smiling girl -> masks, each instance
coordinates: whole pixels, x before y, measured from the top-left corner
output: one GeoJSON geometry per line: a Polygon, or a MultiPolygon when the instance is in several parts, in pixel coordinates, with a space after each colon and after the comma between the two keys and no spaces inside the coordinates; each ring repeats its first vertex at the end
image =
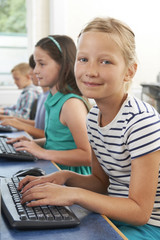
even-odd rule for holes
{"type": "Polygon", "coordinates": [[[118,20],[110,18],[98,18],[90,22],[82,31],[79,36],[77,54],[75,66],[75,73],[77,84],[84,96],[95,99],[97,105],[92,108],[87,118],[87,127],[88,135],[92,149],[92,174],[88,176],[84,176],[68,171],[63,171],[43,177],[27,177],[20,182],[19,190],[24,186],[23,190],[22,203],[29,202],[27,206],[35,206],[43,204],[64,205],[78,204],[86,208],[104,215],[110,218],[129,240],[149,240],[153,239],[158,240],[160,235],[160,173],[159,169],[160,161],[160,117],[157,111],[150,105],[128,94],[126,90],[133,78],[137,68],[135,49],[135,36],[131,29],[125,24],[118,20]]]}
{"type": "Polygon", "coordinates": [[[41,139],[30,141],[23,137],[10,140],[9,142],[16,142],[14,145],[17,151],[22,150],[28,151],[40,159],[51,160],[55,162],[62,169],[66,169],[83,174],[88,174],[92,171],[90,170],[91,160],[91,151],[87,135],[86,122],[86,118],[88,111],[87,104],[77,86],[74,75],[74,65],[76,54],[76,48],[72,39],[67,36],[62,36],[57,35],[51,36],[42,39],[35,45],[34,58],[36,64],[34,71],[41,87],[49,87],[50,92],[45,103],[46,112],[45,117],[45,139],[41,139]]]}

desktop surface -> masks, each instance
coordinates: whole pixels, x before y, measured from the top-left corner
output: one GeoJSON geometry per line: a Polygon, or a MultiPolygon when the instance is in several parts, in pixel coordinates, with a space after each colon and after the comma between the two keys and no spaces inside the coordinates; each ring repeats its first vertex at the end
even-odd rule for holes
{"type": "Polygon", "coordinates": [[[92,213],[78,206],[72,206],[72,209],[79,218],[81,222],[79,226],[72,228],[57,229],[53,229],[45,230],[47,229],[39,230],[21,230],[11,229],[6,220],[6,219],[2,218],[1,223],[1,229],[3,229],[1,232],[1,240],[11,240],[9,239],[16,240],[38,240],[36,239],[42,240],[46,239],[50,240],[51,239],[66,240],[70,239],[83,240],[81,239],[88,240],[107,240],[105,239],[114,240],[123,240],[123,238],[114,230],[111,227],[102,216],[98,215],[99,214],[92,213]]]}
{"type": "MultiPolygon", "coordinates": [[[[47,240],[54,239],[63,240],[67,239],[74,240],[83,240],[81,239],[88,240],[120,240],[127,239],[120,233],[111,226],[109,222],[104,218],[100,215],[89,211],[77,205],[73,205],[71,208],[80,220],[80,225],[73,228],[55,229],[31,230],[20,230],[13,228],[11,228],[6,219],[2,213],[1,224],[1,240],[43,240],[47,240]]],[[[48,174],[58,170],[56,166],[52,162],[43,160],[39,160],[36,162],[16,161],[12,161],[1,158],[0,161],[0,176],[5,177],[10,177],[17,172],[22,169],[33,167],[37,167],[41,168],[48,174]]]]}

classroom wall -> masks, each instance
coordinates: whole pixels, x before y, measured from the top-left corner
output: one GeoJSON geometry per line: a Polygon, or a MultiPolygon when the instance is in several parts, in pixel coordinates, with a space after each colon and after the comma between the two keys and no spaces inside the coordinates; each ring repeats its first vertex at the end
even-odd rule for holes
{"type": "MultiPolygon", "coordinates": [[[[78,34],[87,22],[97,16],[104,17],[108,16],[118,18],[121,20],[126,22],[133,30],[136,36],[136,41],[138,61],[138,69],[131,87],[131,92],[141,98],[141,83],[152,83],[156,82],[157,75],[160,71],[160,26],[159,28],[160,19],[159,0],[136,0],[132,1],[126,0],[80,0],[82,1],[74,0],[26,0],[28,11],[27,23],[28,31],[28,57],[34,49],[34,46],[40,36],[45,36],[49,34],[66,34],[73,38],[76,44],[78,34]],[[48,24],[48,18],[49,20],[49,27],[48,24]]],[[[17,92],[12,93],[13,98],[6,98],[7,94],[1,91],[0,92],[0,105],[6,100],[7,104],[15,102],[18,96],[17,92]]]]}
{"type": "Polygon", "coordinates": [[[21,90],[20,90],[15,87],[13,88],[12,86],[11,88],[1,87],[0,92],[0,107],[8,106],[12,105],[16,103],[21,92],[21,90]]]}

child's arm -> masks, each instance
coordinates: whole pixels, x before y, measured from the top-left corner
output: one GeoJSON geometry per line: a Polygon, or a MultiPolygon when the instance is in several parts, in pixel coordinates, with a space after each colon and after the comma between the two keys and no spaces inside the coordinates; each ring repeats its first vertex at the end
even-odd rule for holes
{"type": "Polygon", "coordinates": [[[151,214],[154,202],[157,186],[160,160],[160,151],[156,151],[158,152],[151,153],[142,157],[138,159],[133,160],[132,166],[131,181],[129,189],[129,198],[122,198],[118,197],[101,195],[81,189],[77,189],[78,199],[74,200],[74,203],[81,205],[86,208],[99,213],[103,214],[112,219],[120,221],[129,223],[135,225],[142,225],[147,223],[151,214]]]}
{"type": "Polygon", "coordinates": [[[74,187],[84,188],[95,192],[107,194],[107,188],[109,185],[109,179],[108,177],[98,162],[95,155],[93,151],[92,152],[94,161],[92,161],[92,175],[83,175],[70,171],[62,170],[55,173],[40,177],[26,176],[20,183],[20,190],[24,185],[24,191],[38,184],[41,184],[46,182],[55,183],[61,185],[66,185],[74,187]]]}
{"type": "Polygon", "coordinates": [[[76,149],[62,151],[41,149],[37,147],[30,142],[22,142],[16,143],[15,147],[20,149],[18,150],[25,150],[33,154],[37,157],[41,159],[47,160],[51,160],[57,163],[66,165],[71,166],[90,166],[91,164],[91,150],[90,145],[88,139],[86,125],[86,118],[87,112],[86,108],[84,104],[81,100],[77,99],[73,98],[75,99],[70,99],[66,101],[66,102],[63,106],[60,119],[63,124],[68,126],[73,136],[75,143],[77,147],[76,149]]]}
{"type": "Polygon", "coordinates": [[[14,127],[20,130],[24,130],[25,129],[21,129],[25,127],[22,127],[24,123],[25,124],[30,124],[28,125],[33,126],[35,125],[35,121],[34,120],[26,119],[15,117],[10,116],[6,116],[3,118],[1,119],[3,120],[1,124],[4,125],[9,125],[14,127]],[[18,125],[20,124],[21,126],[18,125]]]}
{"type": "MultiPolygon", "coordinates": [[[[160,164],[160,150],[146,155],[132,161],[131,179],[129,189],[129,198],[122,198],[118,197],[101,195],[82,189],[76,189],[75,196],[77,193],[78,198],[74,199],[73,202],[93,211],[103,214],[112,219],[120,221],[129,223],[135,225],[141,225],[146,224],[150,217],[152,211],[156,193],[158,181],[159,168],[160,164]]],[[[73,184],[72,180],[67,183],[73,184]]],[[[93,171],[96,172],[96,169],[93,168],[93,171]]]]}
{"type": "Polygon", "coordinates": [[[22,119],[22,121],[15,118],[10,118],[12,119],[7,119],[2,121],[2,125],[9,125],[14,127],[18,129],[19,130],[25,131],[26,132],[32,136],[32,137],[37,138],[42,138],[46,135],[44,135],[44,130],[33,127],[35,126],[31,124],[35,122],[32,120],[28,121],[30,120],[25,120],[23,121],[22,119]]]}
{"type": "MultiPolygon", "coordinates": [[[[75,187],[67,187],[61,186],[51,183],[45,183],[36,185],[26,190],[23,195],[22,202],[27,202],[36,199],[38,199],[29,203],[29,206],[34,206],[44,204],[61,205],[65,205],[78,204],[86,208],[99,213],[105,215],[110,218],[135,225],[142,225],[147,223],[151,214],[154,202],[157,186],[160,160],[160,150],[146,155],[137,159],[133,160],[132,164],[132,168],[131,181],[129,189],[129,196],[128,198],[109,196],[103,194],[92,192],[100,187],[101,191],[105,193],[105,179],[106,181],[106,187],[108,186],[108,182],[99,167],[97,171],[94,167],[97,167],[95,156],[93,159],[93,175],[89,176],[81,176],[74,173],[70,173],[66,182],[75,187]],[[89,190],[79,188],[79,186],[84,187],[84,183],[89,190]],[[78,188],[74,185],[78,184],[78,188]]],[[[63,172],[59,174],[67,174],[63,172]]]]}
{"type": "Polygon", "coordinates": [[[24,123],[29,124],[32,126],[36,125],[35,124],[35,121],[30,119],[26,119],[17,117],[15,117],[16,119],[24,123]]]}
{"type": "Polygon", "coordinates": [[[10,119],[14,117],[11,116],[0,114],[0,120],[10,119]]]}
{"type": "Polygon", "coordinates": [[[66,165],[71,166],[90,166],[91,164],[91,150],[87,134],[86,122],[87,110],[85,105],[82,100],[74,98],[70,98],[72,99],[67,100],[63,106],[61,112],[60,119],[61,123],[67,126],[70,130],[74,139],[77,148],[75,149],[63,151],[53,151],[53,152],[49,150],[45,152],[45,159],[52,160],[56,162],[57,163],[66,165]]]}
{"type": "Polygon", "coordinates": [[[11,105],[13,106],[5,107],[3,109],[3,115],[7,116],[5,117],[9,116],[13,117],[13,113],[14,113],[16,109],[16,105],[11,105]]]}

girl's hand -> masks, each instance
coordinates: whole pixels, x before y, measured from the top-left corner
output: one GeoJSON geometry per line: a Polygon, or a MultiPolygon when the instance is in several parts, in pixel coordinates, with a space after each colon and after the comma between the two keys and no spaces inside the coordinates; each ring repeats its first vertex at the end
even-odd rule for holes
{"type": "Polygon", "coordinates": [[[62,186],[52,183],[47,182],[47,183],[40,184],[33,187],[28,190],[24,193],[22,194],[21,203],[23,204],[27,202],[30,202],[26,204],[26,205],[30,207],[42,205],[52,205],[65,206],[69,206],[74,204],[74,198],[76,198],[76,190],[75,188],[62,186]]]}
{"type": "Polygon", "coordinates": [[[16,128],[20,130],[24,130],[24,124],[20,121],[14,118],[10,118],[12,119],[5,119],[0,123],[3,125],[9,125],[16,128]]]}
{"type": "MultiPolygon", "coordinates": [[[[1,109],[0,107],[0,120],[6,119],[10,119],[14,117],[7,115],[3,115],[4,111],[2,114],[1,109]]],[[[2,109],[2,111],[3,111],[3,110],[2,109]]]]}
{"type": "Polygon", "coordinates": [[[13,138],[8,138],[7,143],[13,144],[14,143],[22,141],[30,141],[32,140],[24,136],[19,136],[21,137],[13,138]]]}
{"type": "Polygon", "coordinates": [[[41,159],[43,159],[45,149],[44,149],[37,144],[33,141],[24,141],[20,140],[19,142],[14,143],[14,145],[13,145],[17,152],[18,151],[26,151],[32,154],[38,158],[41,159]]]}
{"type": "Polygon", "coordinates": [[[20,181],[19,185],[18,190],[22,190],[21,193],[23,193],[27,191],[29,189],[37,185],[49,182],[61,185],[65,184],[65,183],[69,177],[69,172],[67,171],[58,171],[58,172],[46,175],[46,176],[37,177],[33,176],[27,176],[23,179],[20,181]]]}

